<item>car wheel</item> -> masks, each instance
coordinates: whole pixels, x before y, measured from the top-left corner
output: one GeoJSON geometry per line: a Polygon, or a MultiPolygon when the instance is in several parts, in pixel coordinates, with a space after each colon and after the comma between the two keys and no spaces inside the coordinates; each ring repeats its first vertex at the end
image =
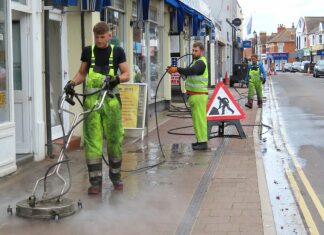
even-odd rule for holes
{"type": "Polygon", "coordinates": [[[315,72],[315,77],[318,78],[319,77],[316,71],[315,72]]]}

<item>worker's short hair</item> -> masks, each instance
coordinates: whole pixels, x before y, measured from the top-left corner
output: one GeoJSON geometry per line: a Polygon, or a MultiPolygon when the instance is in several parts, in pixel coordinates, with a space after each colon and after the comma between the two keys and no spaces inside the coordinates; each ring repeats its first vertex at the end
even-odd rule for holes
{"type": "Polygon", "coordinates": [[[194,41],[193,47],[197,47],[202,51],[204,51],[204,46],[202,42],[198,41],[196,41],[195,43],[194,41]]]}
{"type": "Polygon", "coordinates": [[[107,23],[103,21],[102,21],[100,22],[99,22],[96,24],[95,25],[93,28],[93,33],[97,35],[104,34],[108,32],[109,31],[109,27],[107,23]]]}
{"type": "Polygon", "coordinates": [[[258,56],[256,54],[252,54],[251,57],[252,58],[253,57],[257,59],[258,59],[258,56]]]}

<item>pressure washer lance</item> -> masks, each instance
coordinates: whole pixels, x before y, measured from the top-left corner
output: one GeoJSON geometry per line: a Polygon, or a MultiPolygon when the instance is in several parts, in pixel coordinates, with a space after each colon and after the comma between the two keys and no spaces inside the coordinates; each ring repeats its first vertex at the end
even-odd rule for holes
{"type": "MultiPolygon", "coordinates": [[[[104,81],[103,87],[94,92],[86,94],[70,93],[66,94],[65,91],[59,98],[59,113],[64,139],[64,143],[60,152],[57,162],[50,166],[43,177],[39,178],[36,182],[31,195],[28,199],[17,203],[16,212],[18,216],[27,217],[47,218],[52,216],[52,212],[62,210],[63,217],[64,216],[74,213],[74,208],[71,204],[72,200],[68,199],[63,199],[62,196],[66,194],[71,187],[71,175],[69,165],[69,159],[66,153],[68,147],[73,133],[77,125],[81,123],[90,113],[98,111],[103,105],[104,100],[107,95],[111,96],[111,90],[109,86],[110,76],[107,76],[104,81]],[[64,107],[64,103],[67,102],[72,105],[75,105],[73,98],[76,97],[81,105],[82,105],[78,95],[83,96],[91,95],[99,93],[97,101],[91,109],[82,112],[78,114],[72,112],[64,107]],[[56,175],[63,183],[63,185],[59,195],[48,197],[47,184],[48,178],[56,175]],[[70,129],[65,136],[65,134],[62,115],[65,112],[73,116],[70,129]],[[44,181],[44,188],[42,196],[40,200],[36,200],[36,191],[41,181],[44,181]],[[67,163],[68,175],[69,179],[68,181],[61,175],[60,170],[62,163],[67,163]]],[[[82,208],[80,200],[77,207],[82,208]]]]}

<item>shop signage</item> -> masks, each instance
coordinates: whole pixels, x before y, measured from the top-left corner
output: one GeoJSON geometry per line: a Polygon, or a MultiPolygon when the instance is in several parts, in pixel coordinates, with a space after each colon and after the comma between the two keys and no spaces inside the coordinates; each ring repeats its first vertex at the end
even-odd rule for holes
{"type": "Polygon", "coordinates": [[[242,22],[240,18],[236,18],[232,20],[232,24],[235,26],[237,26],[237,27],[241,25],[242,22]]]}
{"type": "Polygon", "coordinates": [[[1,108],[5,107],[6,103],[6,93],[2,91],[0,93],[0,106],[1,108]]]}
{"type": "Polygon", "coordinates": [[[137,129],[142,130],[142,138],[144,137],[145,121],[146,111],[147,89],[147,84],[143,83],[124,83],[119,85],[120,93],[122,104],[122,119],[123,125],[125,129],[137,129]]]}
{"type": "MultiPolygon", "coordinates": [[[[180,83],[180,74],[178,73],[174,73],[172,74],[171,75],[171,85],[179,85],[180,83]]],[[[171,57],[171,65],[174,66],[178,66],[178,61],[179,57],[171,57]]]]}
{"type": "Polygon", "coordinates": [[[179,85],[180,83],[180,74],[178,73],[173,73],[171,76],[171,85],[179,85]]]}
{"type": "Polygon", "coordinates": [[[306,56],[310,56],[311,52],[310,54],[310,49],[308,48],[304,48],[304,52],[303,55],[306,56]]]}
{"type": "Polygon", "coordinates": [[[244,40],[242,44],[243,46],[243,48],[251,48],[252,44],[253,43],[249,40],[244,40]]]}
{"type": "Polygon", "coordinates": [[[318,50],[317,53],[317,55],[324,56],[324,50],[318,50]]]}
{"type": "Polygon", "coordinates": [[[272,53],[272,58],[275,60],[288,60],[288,53],[272,53]]]}

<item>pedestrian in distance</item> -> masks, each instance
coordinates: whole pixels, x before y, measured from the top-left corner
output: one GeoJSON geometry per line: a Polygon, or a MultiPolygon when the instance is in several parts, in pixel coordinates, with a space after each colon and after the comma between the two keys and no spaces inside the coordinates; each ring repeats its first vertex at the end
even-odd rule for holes
{"type": "MultiPolygon", "coordinates": [[[[115,190],[123,190],[123,183],[121,179],[122,149],[122,145],[124,137],[124,130],[122,125],[121,108],[121,101],[118,86],[118,84],[129,81],[129,71],[124,50],[111,44],[110,41],[112,34],[106,22],[99,22],[93,28],[94,38],[95,44],[85,47],[82,52],[81,59],[81,64],[79,70],[72,79],[65,86],[65,92],[73,94],[75,86],[85,82],[85,92],[90,93],[102,87],[106,77],[110,76],[109,86],[111,90],[111,94],[105,98],[102,108],[96,112],[92,112],[85,118],[83,127],[85,156],[89,174],[90,187],[88,189],[88,194],[100,194],[102,190],[102,161],[104,136],[107,141],[107,149],[109,161],[109,177],[113,185],[115,190]]],[[[90,110],[94,106],[99,94],[86,96],[84,103],[84,110],[90,110]]]]}
{"type": "Polygon", "coordinates": [[[248,86],[248,100],[245,106],[251,109],[253,108],[253,98],[256,91],[257,97],[257,103],[259,108],[262,108],[262,102],[263,104],[262,97],[263,99],[262,88],[262,84],[266,83],[267,75],[262,63],[258,61],[257,57],[254,53],[251,57],[251,64],[248,65],[247,72],[245,79],[246,83],[248,86]]]}
{"type": "Polygon", "coordinates": [[[197,141],[196,143],[192,143],[192,150],[207,150],[208,146],[207,121],[207,117],[206,110],[208,99],[208,72],[207,61],[204,55],[204,45],[200,42],[196,42],[193,44],[192,53],[193,61],[191,65],[187,68],[175,67],[171,66],[167,68],[167,72],[170,74],[178,72],[178,73],[184,76],[182,76],[185,81],[185,86],[186,92],[188,96],[188,101],[191,108],[193,123],[194,130],[197,141]]]}

